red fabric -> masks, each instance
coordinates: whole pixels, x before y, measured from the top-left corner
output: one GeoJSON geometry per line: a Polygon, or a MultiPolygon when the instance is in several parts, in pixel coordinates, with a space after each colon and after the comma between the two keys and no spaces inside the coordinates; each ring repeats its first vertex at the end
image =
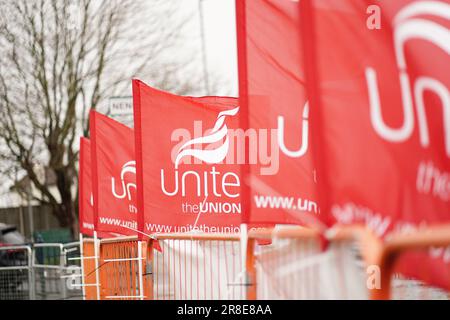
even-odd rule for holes
{"type": "MultiPolygon", "coordinates": [[[[79,226],[80,232],[86,236],[90,237],[94,237],[94,208],[93,204],[94,200],[92,182],[91,150],[91,144],[89,139],[81,136],[80,141],[79,176],[79,226]]],[[[105,232],[97,232],[97,238],[111,238],[116,235],[105,232]]]]}
{"type": "Polygon", "coordinates": [[[95,230],[102,232],[111,232],[120,235],[136,235],[137,225],[137,209],[136,174],[134,146],[134,133],[132,129],[97,112],[92,111],[90,115],[91,139],[91,152],[93,164],[95,230]]]}
{"type": "Polygon", "coordinates": [[[320,228],[320,210],[316,192],[316,178],[310,150],[310,132],[304,74],[301,51],[298,2],[282,0],[272,0],[250,1],[239,0],[236,2],[237,16],[239,72],[241,116],[247,116],[247,122],[243,124],[258,135],[258,141],[249,142],[250,182],[251,210],[245,221],[256,226],[274,223],[312,225],[320,228]]]}
{"type": "Polygon", "coordinates": [[[80,149],[79,172],[79,228],[81,233],[87,236],[93,237],[94,225],[94,217],[93,198],[92,187],[91,164],[91,156],[90,147],[91,147],[89,139],[82,137],[80,139],[80,149]]]}
{"type": "Polygon", "coordinates": [[[233,98],[209,97],[201,98],[181,97],[151,88],[139,81],[134,80],[133,88],[138,179],[138,192],[139,206],[142,218],[139,222],[139,230],[147,234],[158,232],[186,232],[194,230],[194,226],[200,230],[212,232],[229,232],[239,228],[241,219],[240,186],[231,185],[240,182],[240,165],[222,163],[226,160],[221,157],[221,153],[228,144],[230,150],[223,155],[233,154],[237,144],[232,144],[232,140],[229,136],[229,130],[238,128],[237,115],[223,115],[222,112],[237,113],[237,100],[233,98]],[[181,148],[192,139],[206,137],[205,143],[198,143],[181,148]],[[191,151],[200,153],[197,157],[189,155],[191,151]],[[207,162],[202,156],[213,155],[207,162]],[[211,137],[214,142],[208,141],[211,137]],[[217,131],[212,130],[217,126],[217,131]]]}
{"type": "MultiPolygon", "coordinates": [[[[343,224],[366,223],[382,238],[393,231],[405,231],[423,226],[450,222],[450,75],[448,71],[450,48],[450,4],[446,2],[420,2],[407,0],[391,1],[332,0],[301,1],[303,13],[310,23],[302,25],[307,49],[305,55],[309,68],[308,77],[312,97],[312,126],[320,132],[316,152],[320,159],[319,176],[324,179],[322,194],[327,197],[323,207],[331,219],[343,224]],[[376,5],[381,11],[381,29],[370,29],[367,23],[370,16],[366,12],[369,5],[376,5]]],[[[433,274],[426,275],[416,266],[427,261],[422,254],[422,260],[416,258],[403,265],[403,271],[434,283],[449,286],[450,280],[448,269],[443,257],[433,258],[433,274]]]]}

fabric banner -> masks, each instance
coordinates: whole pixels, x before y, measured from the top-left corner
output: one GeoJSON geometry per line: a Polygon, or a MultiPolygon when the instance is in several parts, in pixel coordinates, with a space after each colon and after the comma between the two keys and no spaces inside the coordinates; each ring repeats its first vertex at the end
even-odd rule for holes
{"type": "MultiPolygon", "coordinates": [[[[447,69],[450,62],[450,4],[446,1],[416,1],[404,0],[363,1],[359,0],[311,1],[300,1],[306,22],[298,26],[304,30],[305,64],[309,66],[307,76],[312,102],[312,125],[319,130],[317,153],[321,160],[318,166],[319,175],[324,179],[322,193],[327,197],[322,207],[340,224],[365,223],[383,238],[392,232],[406,232],[423,226],[450,222],[450,74],[447,69]]],[[[450,275],[443,262],[450,263],[448,249],[433,250],[433,268],[425,268],[425,257],[419,254],[403,266],[402,271],[433,283],[449,285],[450,275]],[[421,270],[429,270],[426,275],[417,268],[410,272],[408,266],[419,264],[424,266],[421,270]]]]}
{"type": "Polygon", "coordinates": [[[94,196],[95,230],[102,232],[110,232],[120,235],[137,235],[137,213],[136,167],[134,147],[134,131],[128,127],[97,112],[91,110],[90,117],[91,139],[91,153],[93,165],[93,179],[94,183],[93,192],[94,196]]]}
{"type": "Polygon", "coordinates": [[[79,173],[79,228],[81,233],[87,236],[93,237],[94,229],[94,213],[93,202],[92,183],[91,160],[91,154],[90,150],[91,146],[89,139],[82,137],[80,139],[79,173]]]}
{"type": "Polygon", "coordinates": [[[238,232],[242,211],[240,190],[241,184],[241,169],[235,158],[242,155],[236,153],[240,148],[238,124],[238,114],[237,99],[216,97],[194,98],[177,96],[151,88],[136,79],[133,84],[138,182],[139,210],[143,213],[139,222],[139,230],[147,234],[196,231],[213,232],[238,232]]]}
{"type": "Polygon", "coordinates": [[[250,179],[249,179],[251,203],[250,214],[246,216],[247,222],[255,225],[271,223],[312,225],[320,228],[320,209],[316,193],[316,174],[310,150],[309,102],[306,94],[300,36],[298,2],[283,0],[260,0],[254,1],[236,0],[238,44],[240,104],[242,108],[241,117],[247,117],[248,155],[250,179]]]}

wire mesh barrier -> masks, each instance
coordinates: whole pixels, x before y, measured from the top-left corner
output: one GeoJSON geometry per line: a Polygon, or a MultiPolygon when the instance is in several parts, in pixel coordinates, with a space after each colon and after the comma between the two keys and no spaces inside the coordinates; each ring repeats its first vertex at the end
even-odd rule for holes
{"type": "Polygon", "coordinates": [[[81,251],[80,242],[71,242],[73,243],[63,244],[63,259],[64,265],[62,269],[62,277],[66,285],[66,296],[61,298],[68,300],[77,300],[83,298],[82,280],[81,251]]]}
{"type": "Polygon", "coordinates": [[[30,300],[34,299],[34,294],[32,260],[32,252],[30,246],[14,246],[12,247],[0,247],[0,300],[30,300]]]}
{"type": "Polygon", "coordinates": [[[138,241],[136,237],[126,238],[106,239],[100,241],[100,264],[99,266],[101,299],[112,300],[110,299],[127,300],[142,300],[149,297],[145,294],[144,271],[146,268],[146,242],[138,241]]]}
{"type": "Polygon", "coordinates": [[[80,254],[79,242],[64,244],[51,243],[35,244],[33,247],[34,256],[33,257],[33,266],[35,281],[35,290],[36,298],[42,300],[61,300],[82,299],[81,276],[80,254]]]}
{"type": "Polygon", "coordinates": [[[212,300],[216,299],[223,300],[240,300],[246,298],[246,285],[245,260],[243,260],[239,236],[229,235],[173,234],[175,235],[157,235],[150,246],[152,261],[152,287],[153,299],[158,300],[212,300]]]}
{"type": "Polygon", "coordinates": [[[67,244],[56,244],[42,243],[31,245],[4,247],[0,247],[0,300],[26,300],[30,299],[47,300],[57,300],[82,299],[82,275],[80,263],[81,257],[79,242],[75,242],[67,244]]]}
{"type": "MultiPolygon", "coordinates": [[[[246,299],[356,299],[379,298],[386,295],[386,286],[371,288],[368,283],[368,267],[376,266],[380,270],[380,274],[394,276],[395,274],[381,257],[391,256],[390,252],[394,252],[395,242],[383,243],[364,228],[352,227],[332,230],[323,237],[313,231],[302,228],[286,228],[250,233],[244,241],[237,235],[199,234],[174,234],[156,235],[147,243],[142,242],[141,252],[136,238],[101,240],[100,279],[102,299],[153,299],[157,300],[246,299]]],[[[439,299],[448,297],[446,292],[425,285],[415,280],[397,277],[392,281],[392,298],[397,298],[399,291],[401,298],[417,297],[431,299],[439,299]],[[421,294],[415,293],[420,288],[421,294]]],[[[412,247],[414,250],[423,246],[418,235],[412,247]]],[[[442,238],[436,243],[442,243],[442,238]]]]}
{"type": "Polygon", "coordinates": [[[48,243],[44,244],[35,244],[34,249],[33,266],[35,278],[35,292],[37,300],[54,300],[66,298],[66,284],[63,277],[62,268],[64,267],[63,248],[63,244],[51,244],[48,243]]]}
{"type": "Polygon", "coordinates": [[[98,300],[100,297],[99,292],[99,278],[98,280],[99,271],[97,268],[98,256],[95,248],[96,242],[94,239],[84,238],[81,239],[82,246],[80,246],[81,252],[81,259],[80,259],[82,270],[83,277],[81,286],[84,300],[98,300]]]}
{"type": "Polygon", "coordinates": [[[327,248],[323,248],[323,244],[318,234],[308,229],[288,228],[269,232],[258,232],[249,235],[255,239],[266,239],[273,240],[271,244],[259,245],[254,241],[254,270],[256,282],[256,290],[253,298],[261,299],[368,299],[364,267],[364,263],[359,255],[358,248],[352,239],[332,239],[327,248]]]}
{"type": "Polygon", "coordinates": [[[155,235],[148,241],[139,241],[134,237],[97,240],[83,239],[81,248],[78,242],[66,244],[41,244],[7,247],[0,247],[0,300],[45,299],[132,300],[153,299],[157,300],[248,299],[382,299],[449,299],[449,293],[428,284],[439,278],[434,264],[428,266],[420,260],[426,254],[443,261],[438,272],[448,280],[450,275],[450,226],[431,228],[405,235],[395,235],[383,242],[363,228],[337,228],[321,235],[311,230],[302,228],[277,228],[270,230],[249,232],[248,236],[211,234],[173,234],[155,235]],[[424,282],[399,274],[402,265],[412,257],[418,261],[416,268],[424,282]],[[368,280],[368,268],[374,266],[379,270],[380,286],[370,288],[368,280]]]}

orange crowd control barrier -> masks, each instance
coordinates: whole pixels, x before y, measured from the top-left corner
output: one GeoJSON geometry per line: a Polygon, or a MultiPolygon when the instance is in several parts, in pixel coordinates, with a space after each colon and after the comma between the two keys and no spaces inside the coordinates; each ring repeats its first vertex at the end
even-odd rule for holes
{"type": "Polygon", "coordinates": [[[149,299],[147,279],[147,243],[142,241],[138,241],[136,237],[122,237],[124,238],[104,239],[100,240],[100,263],[99,267],[100,279],[100,299],[105,300],[140,300],[149,299]]]}
{"type": "MultiPolygon", "coordinates": [[[[432,251],[436,253],[440,252],[444,254],[450,252],[450,225],[444,225],[440,226],[435,226],[405,234],[399,234],[393,235],[386,240],[377,263],[381,271],[381,285],[379,290],[374,290],[371,298],[376,299],[449,299],[448,292],[420,281],[402,276],[397,273],[396,266],[401,262],[402,258],[419,253],[425,253],[432,255],[432,251]]],[[[424,265],[418,264],[416,268],[422,268],[421,272],[422,276],[433,273],[433,270],[424,265]]],[[[447,263],[445,272],[450,279],[450,263],[447,263]]],[[[447,286],[450,287],[450,282],[447,286]]]]}
{"type": "Polygon", "coordinates": [[[96,255],[96,241],[91,238],[86,238],[80,237],[80,243],[81,263],[83,278],[82,276],[83,300],[99,300],[98,290],[99,282],[97,278],[98,274],[96,271],[98,258],[96,255]]]}

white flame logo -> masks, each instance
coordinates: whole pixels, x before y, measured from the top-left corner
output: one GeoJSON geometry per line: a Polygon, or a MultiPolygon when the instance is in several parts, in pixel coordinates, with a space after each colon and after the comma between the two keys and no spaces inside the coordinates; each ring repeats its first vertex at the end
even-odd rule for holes
{"type": "Polygon", "coordinates": [[[185,143],[179,150],[175,162],[175,168],[177,169],[182,158],[186,156],[192,156],[208,164],[219,163],[225,159],[229,149],[229,139],[227,135],[228,131],[227,125],[225,123],[225,118],[228,116],[234,116],[239,112],[239,107],[233,109],[221,112],[218,116],[215,125],[210,134],[203,137],[193,139],[185,143]],[[209,144],[221,141],[224,138],[226,138],[224,142],[220,147],[211,150],[195,149],[189,149],[187,148],[197,144],[209,144]]]}
{"type": "Polygon", "coordinates": [[[132,183],[125,184],[125,175],[128,173],[136,175],[136,161],[129,161],[123,165],[121,172],[122,192],[120,195],[116,192],[115,181],[114,177],[111,178],[112,186],[112,192],[115,197],[119,199],[124,199],[126,196],[131,202],[131,188],[137,189],[136,188],[136,184],[132,183]]]}

